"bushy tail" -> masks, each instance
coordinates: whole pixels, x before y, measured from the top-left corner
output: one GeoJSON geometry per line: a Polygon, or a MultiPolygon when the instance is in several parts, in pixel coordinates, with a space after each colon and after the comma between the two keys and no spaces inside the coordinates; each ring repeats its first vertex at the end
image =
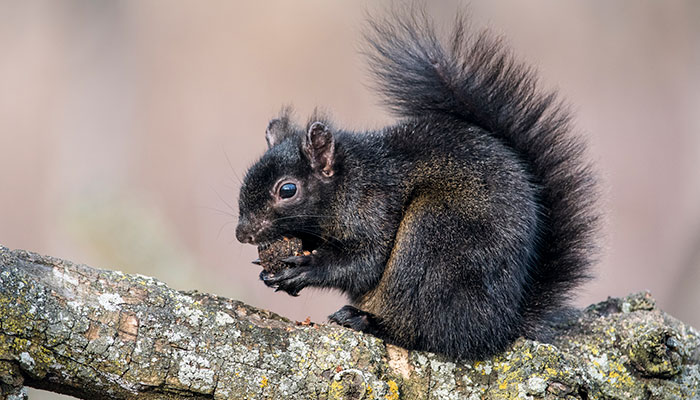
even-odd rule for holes
{"type": "Polygon", "coordinates": [[[465,19],[459,15],[449,41],[444,46],[437,37],[434,27],[423,12],[413,10],[408,14],[370,22],[372,28],[368,35],[370,65],[377,78],[380,91],[391,109],[400,116],[413,117],[429,114],[444,114],[459,118],[481,127],[499,139],[516,153],[527,167],[539,192],[544,227],[539,241],[538,260],[532,271],[533,284],[525,304],[525,320],[536,324],[527,328],[533,336],[539,321],[547,320],[563,306],[572,289],[588,277],[588,270],[595,249],[593,237],[598,218],[593,206],[596,195],[593,176],[583,157],[583,143],[569,129],[570,115],[553,93],[541,93],[536,88],[537,80],[533,70],[517,62],[499,40],[485,31],[474,35],[468,34],[465,19]]]}

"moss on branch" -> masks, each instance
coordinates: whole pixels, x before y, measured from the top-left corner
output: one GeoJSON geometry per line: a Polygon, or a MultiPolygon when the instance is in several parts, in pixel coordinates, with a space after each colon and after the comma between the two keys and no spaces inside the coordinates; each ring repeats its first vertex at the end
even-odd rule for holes
{"type": "Polygon", "coordinates": [[[0,390],[7,399],[22,399],[24,385],[70,394],[79,398],[142,399],[240,399],[291,398],[348,399],[566,398],[655,399],[700,397],[700,340],[696,331],[657,309],[649,293],[641,293],[591,306],[560,329],[560,334],[549,344],[520,339],[507,351],[488,360],[460,363],[429,353],[407,351],[367,335],[337,326],[297,324],[275,314],[233,300],[195,292],[179,292],[152,278],[97,269],[19,250],[12,251],[0,246],[0,390]]]}

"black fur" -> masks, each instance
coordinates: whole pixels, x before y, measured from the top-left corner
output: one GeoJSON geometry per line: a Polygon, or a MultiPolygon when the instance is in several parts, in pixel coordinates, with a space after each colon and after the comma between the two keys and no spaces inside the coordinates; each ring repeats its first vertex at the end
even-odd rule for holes
{"type": "Polygon", "coordinates": [[[355,133],[335,129],[326,121],[313,117],[304,130],[291,124],[287,112],[268,129],[269,150],[247,173],[239,200],[240,216],[237,238],[258,245],[286,235],[301,237],[307,250],[315,250],[313,255],[287,259],[291,267],[276,274],[262,272],[263,283],[294,295],[307,286],[338,288],[347,293],[352,304],[329,317],[332,321],[385,338],[407,348],[433,351],[461,359],[483,358],[502,350],[518,336],[544,338],[549,325],[564,308],[572,289],[588,277],[596,222],[594,180],[582,155],[582,142],[569,131],[569,115],[552,93],[539,93],[535,88],[536,78],[530,69],[514,61],[501,44],[487,33],[468,37],[464,20],[459,17],[447,48],[441,44],[424,13],[414,11],[411,15],[371,22],[372,31],[367,35],[372,69],[388,105],[402,118],[398,124],[379,131],[355,133]],[[293,199],[281,199],[274,190],[288,181],[300,188],[293,199]]]}

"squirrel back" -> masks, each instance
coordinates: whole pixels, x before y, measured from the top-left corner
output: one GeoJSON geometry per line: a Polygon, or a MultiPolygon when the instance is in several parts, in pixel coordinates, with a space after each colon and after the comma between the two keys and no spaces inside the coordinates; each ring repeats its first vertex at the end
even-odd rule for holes
{"type": "Polygon", "coordinates": [[[436,352],[462,359],[482,358],[502,350],[517,337],[545,338],[550,324],[564,309],[572,289],[587,278],[593,250],[593,234],[596,224],[594,179],[583,157],[583,143],[569,130],[569,115],[552,93],[538,93],[533,72],[515,61],[501,44],[486,33],[469,37],[464,19],[458,18],[448,46],[443,47],[426,15],[413,9],[412,14],[372,21],[368,36],[370,64],[387,104],[401,118],[397,124],[378,131],[358,133],[337,129],[326,119],[314,115],[303,129],[291,122],[288,110],[269,124],[266,134],[269,149],[247,172],[239,198],[240,214],[237,239],[264,247],[285,235],[301,238],[304,252],[283,259],[290,267],[276,272],[264,270],[259,274],[265,284],[295,296],[305,287],[337,288],[347,293],[351,303],[329,317],[331,321],[378,336],[404,347],[436,352]]]}

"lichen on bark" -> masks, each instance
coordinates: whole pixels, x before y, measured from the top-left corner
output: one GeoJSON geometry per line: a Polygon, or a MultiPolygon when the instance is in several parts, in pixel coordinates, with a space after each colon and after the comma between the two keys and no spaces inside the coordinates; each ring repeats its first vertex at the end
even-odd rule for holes
{"type": "Polygon", "coordinates": [[[595,304],[561,326],[552,344],[518,339],[509,350],[484,361],[456,362],[431,353],[410,351],[386,344],[375,337],[336,326],[295,323],[270,312],[249,306],[238,301],[200,293],[175,291],[153,278],[102,270],[19,250],[12,251],[0,246],[0,391],[8,399],[24,399],[23,384],[69,394],[79,398],[138,399],[242,399],[285,398],[352,399],[406,399],[553,398],[582,399],[687,398],[700,397],[700,340],[696,331],[658,310],[648,292],[595,304]]]}

